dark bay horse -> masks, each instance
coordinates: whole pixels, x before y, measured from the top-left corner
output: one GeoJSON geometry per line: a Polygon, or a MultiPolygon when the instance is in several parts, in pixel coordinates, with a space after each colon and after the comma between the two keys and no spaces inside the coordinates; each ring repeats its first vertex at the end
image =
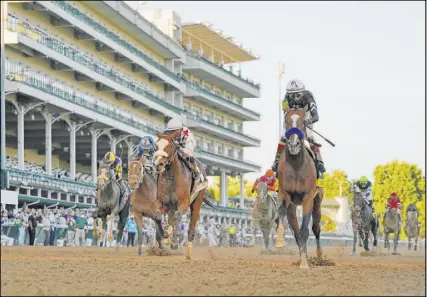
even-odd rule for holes
{"type": "MultiPolygon", "coordinates": [[[[285,214],[293,231],[296,242],[299,248],[300,257],[301,261],[300,268],[308,268],[307,243],[309,235],[308,223],[313,215],[313,223],[312,230],[316,238],[317,248],[317,256],[322,258],[322,251],[320,241],[321,202],[323,197],[323,193],[322,188],[317,188],[317,174],[312,152],[305,146],[309,146],[308,141],[305,139],[304,126],[305,113],[307,112],[307,107],[300,109],[289,109],[286,114],[285,118],[286,134],[285,132],[286,147],[279,161],[278,168],[279,190],[278,200],[280,204],[279,209],[279,224],[284,225],[285,214]],[[296,211],[296,205],[302,205],[303,211],[303,217],[301,227],[299,229],[296,211]]],[[[278,238],[283,234],[277,234],[278,238]]]]}
{"type": "MultiPolygon", "coordinates": [[[[130,207],[130,200],[128,200],[120,207],[119,203],[120,195],[120,188],[118,183],[114,177],[112,171],[108,165],[100,163],[99,167],[97,187],[97,201],[98,215],[102,220],[104,228],[107,228],[106,219],[107,215],[111,215],[112,226],[113,226],[115,216],[119,214],[119,219],[117,241],[117,247],[120,243],[122,238],[125,223],[129,215],[130,207]]],[[[112,227],[111,230],[105,230],[110,232],[109,236],[112,236],[112,227]]]]}
{"type": "Polygon", "coordinates": [[[180,145],[174,140],[181,130],[170,133],[157,134],[159,139],[156,144],[158,149],[154,155],[155,160],[154,163],[159,174],[157,185],[157,201],[159,209],[162,209],[165,213],[171,211],[173,215],[168,217],[172,220],[174,227],[171,243],[171,249],[178,249],[180,226],[182,215],[190,209],[191,217],[188,232],[188,240],[186,258],[191,260],[191,253],[192,245],[195,235],[195,227],[199,218],[200,210],[203,202],[213,207],[213,205],[206,199],[205,194],[207,183],[206,181],[203,187],[197,192],[193,193],[194,181],[192,172],[189,168],[184,157],[179,153],[180,149],[180,145]]]}
{"type": "Polygon", "coordinates": [[[129,165],[128,177],[130,189],[132,190],[131,203],[131,210],[134,216],[138,231],[138,254],[142,255],[143,232],[142,234],[143,226],[143,216],[150,218],[156,223],[156,240],[159,244],[159,248],[163,248],[162,239],[166,237],[162,225],[162,214],[158,208],[157,199],[157,177],[153,176],[146,168],[146,160],[143,155],[138,161],[131,161],[129,165]]]}

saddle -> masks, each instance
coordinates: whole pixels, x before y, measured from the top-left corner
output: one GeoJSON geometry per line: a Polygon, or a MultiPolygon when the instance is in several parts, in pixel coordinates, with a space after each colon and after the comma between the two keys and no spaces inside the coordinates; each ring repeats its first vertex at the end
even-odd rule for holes
{"type": "Polygon", "coordinates": [[[187,157],[182,156],[182,154],[178,152],[178,156],[179,160],[181,160],[192,173],[192,183],[190,191],[191,192],[190,197],[190,204],[194,200],[198,192],[207,187],[208,183],[204,166],[196,159],[194,160],[197,164],[200,171],[200,178],[196,178],[195,172],[193,167],[187,157]]]}

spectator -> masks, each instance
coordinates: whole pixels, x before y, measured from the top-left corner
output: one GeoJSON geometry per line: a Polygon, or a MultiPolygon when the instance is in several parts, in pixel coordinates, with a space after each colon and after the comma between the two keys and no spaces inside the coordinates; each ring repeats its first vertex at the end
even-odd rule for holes
{"type": "Polygon", "coordinates": [[[93,239],[94,221],[94,217],[88,215],[87,224],[87,229],[86,242],[86,246],[92,246],[93,239]]]}
{"type": "Polygon", "coordinates": [[[22,246],[25,243],[26,233],[29,226],[28,219],[29,218],[28,214],[29,212],[27,208],[24,212],[23,210],[19,218],[20,224],[19,231],[19,235],[18,244],[22,246]]]}
{"type": "Polygon", "coordinates": [[[36,229],[37,225],[36,216],[36,212],[34,208],[33,210],[32,208],[31,213],[28,219],[29,225],[28,229],[29,237],[29,243],[30,245],[34,245],[35,243],[36,229]]]}
{"type": "Polygon", "coordinates": [[[55,236],[57,224],[56,222],[56,218],[52,211],[49,211],[48,220],[49,218],[50,226],[49,241],[49,245],[52,246],[54,245],[55,241],[55,236]]]}
{"type": "Polygon", "coordinates": [[[67,232],[67,246],[74,246],[74,242],[75,232],[74,233],[75,227],[75,222],[72,216],[68,216],[68,220],[67,225],[68,225],[67,232]]]}
{"type": "Polygon", "coordinates": [[[44,235],[45,237],[44,242],[44,246],[48,246],[49,245],[50,229],[50,223],[47,213],[45,216],[44,214],[42,220],[44,235]]]}
{"type": "Polygon", "coordinates": [[[134,220],[134,216],[132,214],[129,219],[127,221],[125,228],[128,232],[127,246],[129,247],[130,243],[132,247],[134,246],[134,242],[136,231],[137,233],[137,228],[136,224],[134,220]]]}
{"type": "Polygon", "coordinates": [[[85,242],[85,228],[87,225],[87,220],[85,217],[83,213],[81,213],[79,217],[77,219],[75,225],[75,230],[76,234],[75,235],[76,245],[78,246],[82,246],[82,242],[85,242]]]}

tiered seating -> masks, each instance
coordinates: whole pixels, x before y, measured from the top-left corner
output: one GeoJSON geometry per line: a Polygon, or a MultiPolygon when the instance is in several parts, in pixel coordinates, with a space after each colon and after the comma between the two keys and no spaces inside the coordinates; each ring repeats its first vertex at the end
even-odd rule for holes
{"type": "MultiPolygon", "coordinates": [[[[45,174],[46,173],[44,167],[27,161],[24,161],[25,170],[31,173],[45,174]]],[[[68,177],[70,176],[70,171],[66,169],[60,168],[56,168],[52,170],[52,176],[56,178],[64,179],[68,179],[72,180],[68,177]]],[[[92,182],[92,178],[91,174],[79,172],[78,173],[77,171],[76,176],[77,181],[86,182],[92,182]]],[[[7,167],[14,168],[18,169],[18,160],[15,158],[8,157],[6,161],[6,163],[7,167]]]]}

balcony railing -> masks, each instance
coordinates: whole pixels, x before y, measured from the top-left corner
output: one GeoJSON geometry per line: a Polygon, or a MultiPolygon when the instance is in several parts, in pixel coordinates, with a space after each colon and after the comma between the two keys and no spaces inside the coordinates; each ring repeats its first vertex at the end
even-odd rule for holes
{"type": "Polygon", "coordinates": [[[122,114],[112,107],[104,107],[102,101],[100,104],[93,98],[76,91],[76,90],[60,82],[54,81],[47,77],[39,74],[29,72],[22,66],[6,60],[5,66],[6,70],[6,79],[13,81],[17,81],[35,88],[44,92],[62,99],[85,108],[97,113],[118,121],[122,123],[154,135],[156,131],[160,131],[161,128],[151,124],[143,123],[134,119],[132,115],[128,116],[122,114]]]}
{"type": "Polygon", "coordinates": [[[240,135],[240,136],[248,138],[253,141],[259,141],[259,139],[253,137],[248,135],[234,130],[220,125],[214,123],[204,119],[198,116],[186,111],[187,117],[188,118],[193,120],[197,122],[206,124],[212,127],[213,128],[219,129],[221,131],[227,133],[234,133],[240,135]]]}
{"type": "Polygon", "coordinates": [[[195,152],[200,152],[209,154],[216,157],[224,158],[229,160],[234,161],[245,163],[251,166],[259,166],[248,161],[243,160],[243,158],[237,158],[229,157],[229,156],[216,153],[213,149],[206,149],[201,146],[196,146],[195,148],[195,152]]]}
{"type": "Polygon", "coordinates": [[[33,173],[12,168],[7,168],[7,175],[10,181],[15,184],[20,185],[24,185],[35,184],[46,189],[59,190],[70,193],[76,193],[82,195],[88,195],[95,196],[95,184],[91,183],[83,182],[77,182],[72,180],[68,180],[55,178],[51,176],[37,173],[33,173]]]}
{"type": "Polygon", "coordinates": [[[69,46],[38,29],[33,27],[27,23],[22,21],[15,17],[11,16],[8,19],[8,29],[28,37],[34,39],[39,43],[56,52],[91,70],[128,89],[151,100],[152,101],[178,113],[182,112],[180,108],[167,102],[166,99],[154,94],[144,86],[135,81],[133,81],[116,71],[112,70],[88,56],[84,54],[80,51],[69,46]]]}
{"type": "Polygon", "coordinates": [[[240,75],[236,74],[230,70],[228,70],[200,55],[194,52],[187,50],[186,51],[186,52],[188,55],[193,57],[199,60],[202,60],[207,63],[222,71],[235,77],[241,81],[249,84],[256,88],[258,90],[260,90],[260,84],[253,81],[249,79],[245,78],[240,75]]]}
{"type": "Polygon", "coordinates": [[[259,116],[259,114],[249,109],[245,108],[242,104],[238,104],[219,95],[205,88],[203,88],[198,84],[195,82],[189,81],[183,77],[183,79],[185,82],[186,86],[187,86],[192,89],[208,95],[213,96],[219,100],[224,104],[226,105],[228,104],[238,109],[247,111],[248,112],[256,115],[259,116]]]}
{"type": "Polygon", "coordinates": [[[137,48],[121,38],[110,30],[106,28],[97,22],[87,15],[76,8],[70,5],[65,1],[52,1],[52,3],[63,10],[71,15],[75,18],[89,26],[99,33],[103,35],[116,43],[126,50],[135,55],[141,58],[157,69],[168,75],[168,76],[176,81],[180,82],[180,77],[159,63],[137,48]]]}

